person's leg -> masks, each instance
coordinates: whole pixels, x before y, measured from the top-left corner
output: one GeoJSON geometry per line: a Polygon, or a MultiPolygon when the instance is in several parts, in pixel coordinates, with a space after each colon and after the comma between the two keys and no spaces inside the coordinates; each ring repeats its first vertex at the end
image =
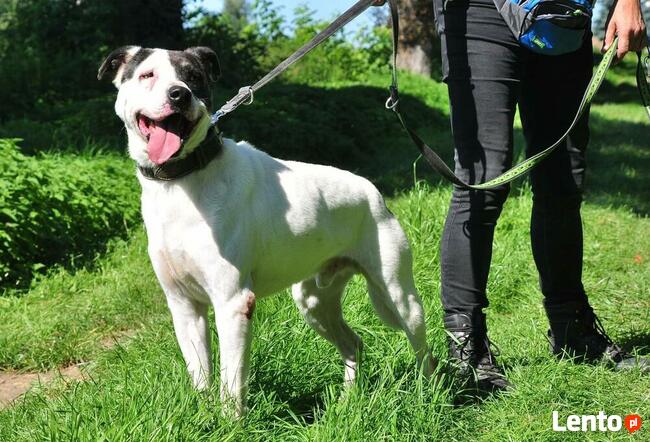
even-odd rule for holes
{"type": "MultiPolygon", "coordinates": [[[[650,359],[636,358],[625,352],[609,338],[589,303],[582,284],[583,236],[580,210],[585,172],[585,153],[589,140],[588,113],[586,113],[561,147],[531,172],[533,207],[531,219],[531,241],[534,258],[540,275],[540,284],[550,325],[549,336],[553,352],[560,356],[566,353],[587,360],[605,359],[615,364],[616,369],[636,368],[650,372],[650,359]]],[[[568,128],[574,117],[592,73],[593,58],[591,40],[587,40],[582,50],[563,56],[547,57],[531,54],[525,64],[520,101],[521,116],[528,148],[527,155],[533,155],[556,141],[568,128]]]]}
{"type": "MultiPolygon", "coordinates": [[[[532,171],[530,175],[533,193],[533,207],[531,221],[531,240],[533,255],[539,272],[541,289],[547,305],[575,301],[586,302],[586,297],[582,283],[583,236],[580,210],[585,172],[585,153],[589,140],[588,111],[563,144],[552,154],[532,171]]],[[[527,144],[527,155],[531,156],[557,141],[568,128],[573,120],[592,73],[592,57],[591,40],[587,39],[583,48],[577,52],[561,56],[543,56],[531,53],[527,57],[519,102],[523,128],[527,144]]]]}
{"type": "MultiPolygon", "coordinates": [[[[491,0],[453,0],[447,3],[446,11],[442,12],[442,0],[436,0],[437,25],[441,38],[444,77],[449,89],[452,127],[455,145],[455,173],[467,182],[478,183],[492,179],[508,169],[512,161],[512,128],[519,86],[521,49],[510,32],[491,0]]],[[[452,336],[449,343],[451,359],[456,361],[464,374],[476,369],[478,387],[482,389],[505,388],[508,384],[495,366],[490,352],[483,308],[488,306],[486,287],[491,258],[494,229],[509,191],[508,185],[492,190],[478,193],[455,187],[441,241],[441,295],[445,316],[445,326],[452,336]]]]}
{"type": "MultiPolygon", "coordinates": [[[[455,146],[455,173],[468,183],[480,183],[498,176],[512,165],[512,125],[514,119],[520,72],[519,54],[521,50],[490,0],[453,0],[448,2],[444,17],[437,15],[441,34],[444,78],[449,90],[451,122],[455,146]],[[444,28],[439,24],[444,19],[444,28]]],[[[469,313],[487,307],[486,286],[492,251],[492,242],[495,226],[509,191],[508,185],[487,191],[469,191],[455,186],[441,242],[442,302],[446,313],[469,313]]],[[[441,7],[438,1],[438,14],[441,7]]]]}

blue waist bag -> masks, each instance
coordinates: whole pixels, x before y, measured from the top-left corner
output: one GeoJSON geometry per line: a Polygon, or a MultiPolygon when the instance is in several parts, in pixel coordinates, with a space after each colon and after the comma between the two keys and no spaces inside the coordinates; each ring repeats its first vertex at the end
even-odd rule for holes
{"type": "Polygon", "coordinates": [[[522,1],[512,0],[494,0],[495,5],[511,30],[522,46],[534,52],[545,55],[560,55],[574,52],[582,46],[590,28],[593,7],[591,2],[587,0],[526,0],[522,1]]]}

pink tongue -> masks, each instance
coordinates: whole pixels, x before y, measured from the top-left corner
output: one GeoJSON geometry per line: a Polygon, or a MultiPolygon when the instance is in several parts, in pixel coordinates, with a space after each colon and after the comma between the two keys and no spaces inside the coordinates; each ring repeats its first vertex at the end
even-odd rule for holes
{"type": "Polygon", "coordinates": [[[150,134],[148,145],[148,153],[149,159],[157,165],[161,165],[170,159],[181,147],[181,137],[174,131],[168,131],[167,128],[156,126],[150,134]]]}

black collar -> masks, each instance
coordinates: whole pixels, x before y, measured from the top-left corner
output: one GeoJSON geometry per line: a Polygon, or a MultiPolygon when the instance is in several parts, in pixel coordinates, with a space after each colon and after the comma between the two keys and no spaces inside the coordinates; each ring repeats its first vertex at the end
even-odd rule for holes
{"type": "Polygon", "coordinates": [[[183,159],[170,161],[159,166],[151,167],[144,167],[138,166],[139,170],[144,177],[150,180],[165,181],[173,181],[205,168],[209,163],[221,153],[223,146],[221,135],[215,128],[211,128],[205,140],[189,155],[183,159]]]}

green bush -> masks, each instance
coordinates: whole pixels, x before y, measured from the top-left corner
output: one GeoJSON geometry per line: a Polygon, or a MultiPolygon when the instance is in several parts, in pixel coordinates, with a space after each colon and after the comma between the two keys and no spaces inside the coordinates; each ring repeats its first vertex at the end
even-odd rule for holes
{"type": "Polygon", "coordinates": [[[93,98],[110,90],[112,86],[108,81],[98,82],[96,76],[100,64],[106,55],[115,48],[128,44],[174,48],[184,46],[182,0],[169,0],[157,3],[155,8],[149,0],[110,1],[96,0],[1,0],[0,6],[0,122],[13,118],[29,117],[42,106],[67,101],[81,101],[93,98]]]}
{"type": "Polygon", "coordinates": [[[126,143],[123,131],[123,123],[116,117],[114,109],[115,91],[86,101],[66,102],[54,104],[44,104],[28,118],[17,118],[9,120],[0,125],[0,139],[18,138],[23,140],[20,144],[20,148],[23,153],[31,155],[44,150],[69,153],[77,153],[98,147],[105,150],[124,152],[126,143]]]}
{"type": "Polygon", "coordinates": [[[16,140],[0,140],[0,287],[23,286],[30,281],[35,272],[42,271],[53,264],[68,261],[75,256],[88,256],[88,252],[100,250],[109,238],[125,234],[129,226],[139,220],[139,193],[132,162],[113,155],[89,155],[73,156],[52,154],[29,157],[20,153],[16,140]]]}

